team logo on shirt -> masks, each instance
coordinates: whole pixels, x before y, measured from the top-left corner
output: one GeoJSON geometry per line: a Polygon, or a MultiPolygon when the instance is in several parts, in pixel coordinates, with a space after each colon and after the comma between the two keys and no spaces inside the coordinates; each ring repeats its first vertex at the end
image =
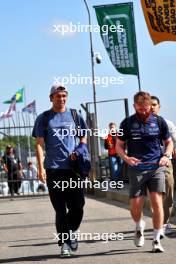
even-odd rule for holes
{"type": "Polygon", "coordinates": [[[155,127],[157,125],[155,123],[151,123],[150,125],[151,127],[155,127]]]}
{"type": "Polygon", "coordinates": [[[132,125],[133,129],[136,129],[140,127],[141,126],[137,123],[133,123],[132,125]]]}

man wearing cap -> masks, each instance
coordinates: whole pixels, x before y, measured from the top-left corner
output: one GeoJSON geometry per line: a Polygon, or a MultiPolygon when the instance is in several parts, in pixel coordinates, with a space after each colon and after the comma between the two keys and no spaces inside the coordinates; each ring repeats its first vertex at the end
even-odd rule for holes
{"type": "MultiPolygon", "coordinates": [[[[38,169],[39,179],[43,182],[45,182],[45,174],[50,197],[50,199],[56,213],[56,227],[58,238],[58,245],[61,246],[61,257],[70,257],[72,252],[78,248],[77,240],[70,235],[78,229],[83,217],[84,198],[83,189],[78,187],[70,188],[69,183],[71,179],[76,182],[79,180],[77,175],[70,169],[70,159],[76,159],[74,152],[76,148],[76,139],[75,134],[71,133],[71,130],[76,130],[76,126],[71,109],[67,108],[66,106],[68,95],[67,89],[62,85],[57,84],[52,86],[50,93],[50,100],[52,103],[52,108],[49,110],[44,112],[37,117],[33,131],[33,135],[36,139],[36,149],[38,164],[38,169]],[[45,145],[45,159],[43,148],[45,145]],[[66,187],[62,189],[64,183],[66,187]],[[44,165],[42,164],[44,159],[44,165]]],[[[87,126],[80,114],[77,114],[79,121],[80,129],[86,130],[87,126]]],[[[86,141],[85,133],[78,138],[80,139],[79,148],[85,147],[86,141]]]]}

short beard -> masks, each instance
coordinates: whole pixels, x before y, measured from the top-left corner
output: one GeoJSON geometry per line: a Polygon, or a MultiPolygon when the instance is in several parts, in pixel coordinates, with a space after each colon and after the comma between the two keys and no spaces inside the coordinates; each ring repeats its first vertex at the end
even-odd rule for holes
{"type": "Polygon", "coordinates": [[[140,119],[144,122],[146,122],[151,113],[152,112],[147,113],[146,115],[142,115],[138,113],[136,113],[139,118],[140,119]]]}

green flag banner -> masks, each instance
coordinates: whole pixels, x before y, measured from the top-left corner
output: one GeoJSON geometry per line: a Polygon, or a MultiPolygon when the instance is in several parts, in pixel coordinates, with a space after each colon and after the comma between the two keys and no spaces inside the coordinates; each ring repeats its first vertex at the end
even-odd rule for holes
{"type": "Polygon", "coordinates": [[[14,101],[16,101],[16,103],[19,103],[23,102],[24,92],[24,87],[22,88],[16,92],[16,94],[9,100],[4,101],[3,103],[6,104],[10,104],[14,101]]]}
{"type": "Polygon", "coordinates": [[[99,26],[100,26],[100,33],[105,47],[112,63],[115,67],[120,73],[125,74],[138,75],[138,69],[137,48],[136,41],[134,20],[133,11],[133,2],[117,4],[98,6],[94,6],[99,26]],[[105,26],[108,29],[105,33],[105,29],[104,31],[105,26]]]}

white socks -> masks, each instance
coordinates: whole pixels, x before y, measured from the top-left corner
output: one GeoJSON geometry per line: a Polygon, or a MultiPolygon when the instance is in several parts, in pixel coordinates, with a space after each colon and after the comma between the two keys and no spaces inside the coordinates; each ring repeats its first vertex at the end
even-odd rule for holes
{"type": "MultiPolygon", "coordinates": [[[[161,229],[154,229],[154,240],[160,241],[160,235],[163,234],[163,228],[159,228],[161,229]]],[[[136,230],[139,230],[144,229],[145,225],[145,224],[144,220],[140,219],[138,222],[134,222],[136,223],[136,230]]]]}
{"type": "Polygon", "coordinates": [[[143,228],[144,228],[144,222],[141,218],[138,222],[134,222],[136,223],[136,229],[139,230],[143,228]]]}
{"type": "Polygon", "coordinates": [[[163,234],[163,229],[162,228],[160,229],[154,229],[154,240],[155,240],[159,241],[160,239],[160,235],[163,234]]]}

